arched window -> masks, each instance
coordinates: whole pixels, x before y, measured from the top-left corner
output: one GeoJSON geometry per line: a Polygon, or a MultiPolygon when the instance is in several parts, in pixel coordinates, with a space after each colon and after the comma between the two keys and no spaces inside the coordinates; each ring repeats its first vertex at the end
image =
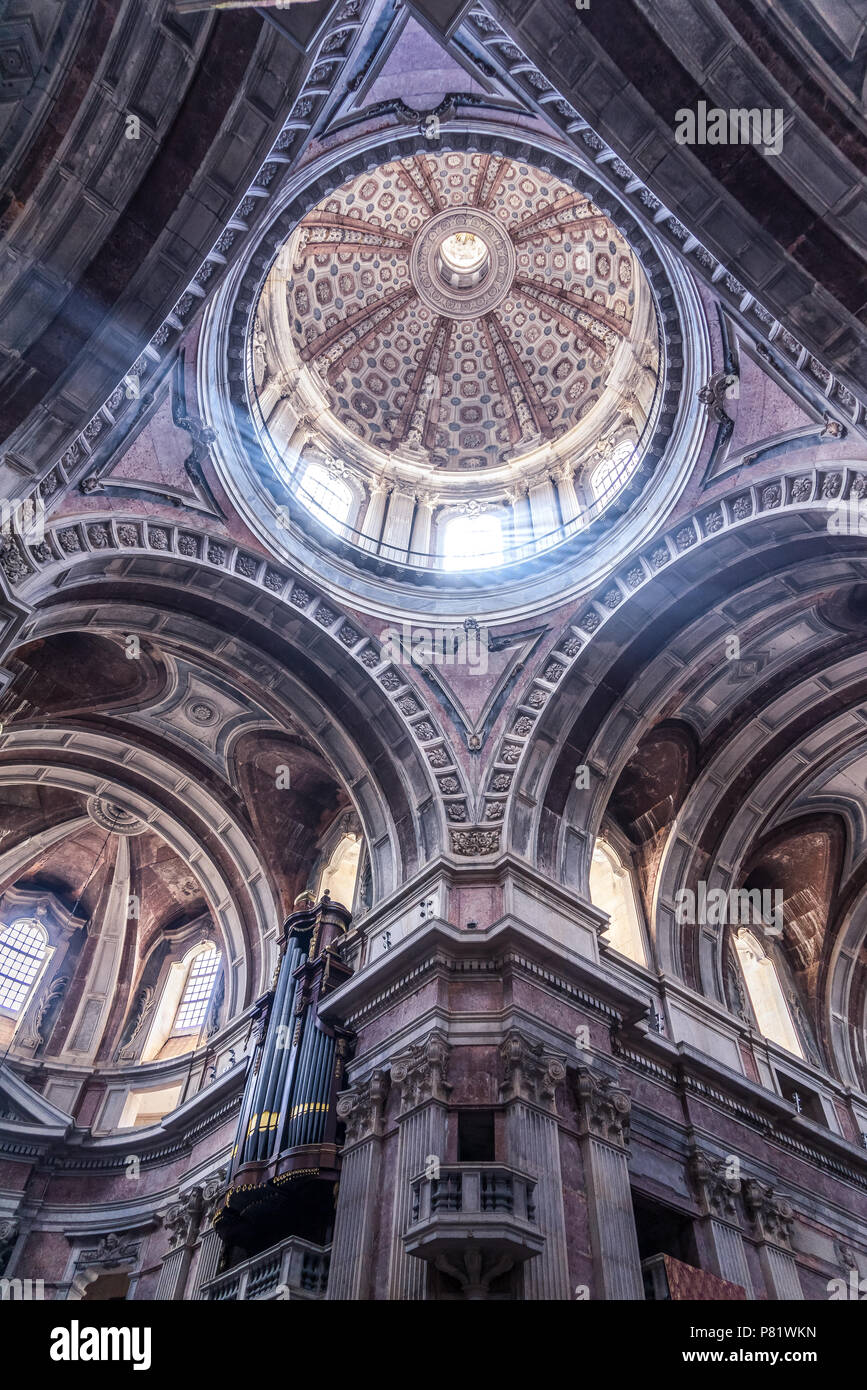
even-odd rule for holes
{"type": "Polygon", "coordinates": [[[597,499],[613,494],[622,487],[638,462],[637,444],[630,441],[623,441],[597,467],[591,475],[591,488],[597,499]]]}
{"type": "Polygon", "coordinates": [[[0,1007],[18,1014],[26,1002],[39,976],[48,945],[47,934],[40,923],[32,919],[20,918],[4,929],[0,935],[0,1007]]]}
{"type": "Polygon", "coordinates": [[[332,476],[325,467],[318,464],[309,464],[302,477],[300,485],[304,502],[313,507],[314,513],[323,524],[334,530],[338,530],[347,521],[353,501],[353,494],[348,485],[337,476],[332,476]]]}
{"type": "Polygon", "coordinates": [[[361,837],[351,834],[345,834],[341,838],[328,860],[323,870],[319,887],[319,897],[327,890],[332,900],[341,904],[351,910],[353,905],[362,841],[361,837]]]}
{"type": "Polygon", "coordinates": [[[803,1057],[804,1053],[784,995],[774,962],[756,936],[742,928],[735,935],[734,942],[750,1001],[759,1029],[764,1036],[795,1055],[803,1057]]]}
{"type": "Polygon", "coordinates": [[[220,962],[220,955],[213,946],[209,945],[194,955],[188,974],[185,987],[177,1012],[173,1032],[190,1032],[199,1030],[204,1021],[211,999],[220,962]]]}
{"type": "Polygon", "coordinates": [[[443,568],[452,571],[483,568],[501,564],[503,560],[503,545],[501,524],[496,516],[490,514],[472,515],[458,515],[448,521],[444,529],[442,545],[443,568]]]}
{"type": "Polygon", "coordinates": [[[615,850],[607,841],[599,839],[594,846],[589,879],[590,895],[593,905],[608,913],[610,920],[606,932],[611,946],[618,952],[643,965],[648,964],[639,909],[632,874],[615,850]]]}

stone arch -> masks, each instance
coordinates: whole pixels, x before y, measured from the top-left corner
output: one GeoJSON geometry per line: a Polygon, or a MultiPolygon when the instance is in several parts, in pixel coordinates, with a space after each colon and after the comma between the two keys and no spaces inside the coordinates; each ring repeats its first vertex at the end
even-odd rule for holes
{"type": "MultiPolygon", "coordinates": [[[[654,631],[644,650],[651,654],[710,606],[696,578],[727,564],[736,567],[739,588],[768,571],[768,559],[828,554],[860,556],[865,548],[856,536],[829,536],[829,503],[867,496],[867,470],[855,464],[821,462],[815,466],[765,478],[707,500],[660,535],[653,543],[625,558],[610,579],[591,594],[539,662],[516,704],[489,765],[485,795],[499,799],[505,849],[535,861],[558,880],[586,895],[587,834],[569,838],[562,826],[576,767],[588,749],[576,719],[595,700],[600,712],[611,705],[614,687],[599,685],[612,666],[622,689],[628,686],[627,672],[616,665],[626,646],[653,616],[654,631]],[[773,533],[765,526],[768,514],[774,514],[773,533]],[[703,549],[706,553],[700,568],[694,561],[703,549]]],[[[590,785],[580,823],[598,826],[610,788],[600,787],[610,767],[589,769],[590,785]]],[[[642,708],[652,707],[656,693],[645,688],[642,708]]]]}
{"type": "Polygon", "coordinates": [[[259,681],[255,661],[267,661],[269,680],[294,690],[292,701],[319,730],[324,753],[337,767],[348,766],[370,845],[382,847],[375,856],[375,897],[385,896],[446,845],[445,823],[455,826],[470,822],[466,778],[429,700],[398,666],[384,658],[379,643],[328,599],[286,569],[238,545],[186,527],[114,518],[55,524],[32,556],[32,569],[19,589],[31,612],[17,641],[30,641],[94,613],[94,597],[100,602],[107,630],[117,632],[122,613],[145,633],[156,629],[211,652],[221,620],[245,659],[252,680],[259,681]],[[185,597],[184,618],[174,615],[181,583],[185,597]],[[383,785],[384,796],[371,795],[371,777],[383,785]],[[302,678],[288,671],[279,653],[292,654],[291,666],[302,678]],[[390,807],[391,832],[383,819],[382,803],[390,807]],[[78,617],[63,612],[79,603],[78,617]],[[65,580],[61,596],[56,587],[61,574],[65,580]],[[164,602],[170,588],[172,608],[164,602]]]}

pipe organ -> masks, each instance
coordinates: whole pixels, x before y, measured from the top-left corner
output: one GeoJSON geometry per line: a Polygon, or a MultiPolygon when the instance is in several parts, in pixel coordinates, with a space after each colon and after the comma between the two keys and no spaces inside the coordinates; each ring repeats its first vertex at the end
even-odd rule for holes
{"type": "Polygon", "coordinates": [[[296,910],[286,921],[271,991],[259,1002],[258,1037],[243,1098],[228,1190],[213,1223],[226,1245],[252,1253],[286,1235],[297,1234],[310,1239],[326,1239],[338,1170],[335,1097],[342,1084],[348,1040],[345,1030],[319,1019],[319,1003],[352,974],[339,955],[339,944],[350,922],[350,912],[325,894],[317,904],[309,893],[296,900],[296,910]]]}

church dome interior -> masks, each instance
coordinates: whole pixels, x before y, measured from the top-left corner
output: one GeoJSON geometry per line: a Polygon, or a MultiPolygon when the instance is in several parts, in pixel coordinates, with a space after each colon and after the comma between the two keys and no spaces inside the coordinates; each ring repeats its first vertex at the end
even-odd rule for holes
{"type": "Polygon", "coordinates": [[[662,367],[652,292],[640,264],[621,233],[584,194],[530,164],[481,153],[421,154],[379,166],[350,180],[304,216],[271,265],[253,316],[249,388],[267,448],[291,495],[340,536],[418,567],[470,568],[512,561],[556,543],[597,516],[639,465],[659,407],[662,367]],[[559,480],[546,517],[528,528],[520,510],[520,490],[552,474],[559,480]],[[406,536],[398,500],[425,489],[406,536]],[[392,517],[378,518],[378,499],[390,488],[392,517]],[[491,543],[487,551],[468,537],[486,529],[491,543]]]}
{"type": "Polygon", "coordinates": [[[248,1302],[266,1327],[284,1302],[585,1301],[615,1334],[625,1301],[641,1332],[623,1354],[643,1373],[651,1336],[674,1356],[734,1302],[739,1351],[758,1347],[769,1304],[810,1302],[809,1334],[826,1370],[843,1318],[826,1334],[823,1307],[867,1292],[867,522],[867,30],[857,3],[692,0],[294,0],[288,4],[180,0],[25,0],[0,17],[0,1296],[47,1304],[60,1360],[101,1359],[100,1332],[66,1302],[144,1302],[158,1340],[181,1305],[189,1345],[220,1353],[219,1307],[248,1302]],[[655,1301],[671,1304],[671,1327],[651,1321],[655,1301]]]}

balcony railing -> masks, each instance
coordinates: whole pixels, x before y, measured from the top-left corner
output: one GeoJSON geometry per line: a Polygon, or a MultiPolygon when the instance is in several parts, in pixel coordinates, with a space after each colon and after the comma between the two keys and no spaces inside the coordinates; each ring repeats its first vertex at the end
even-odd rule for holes
{"type": "Polygon", "coordinates": [[[442,1255],[472,1246],[520,1262],[540,1253],[545,1239],[538,1229],[534,1198],[536,1179],[506,1165],[491,1163],[464,1163],[440,1167],[436,1176],[422,1174],[413,1179],[410,1224],[403,1236],[409,1254],[434,1262],[442,1255]]]}
{"type": "Polygon", "coordinates": [[[323,1298],[327,1287],[331,1246],[322,1247],[293,1236],[202,1285],[200,1292],[202,1298],[209,1301],[268,1301],[287,1298],[318,1299],[323,1298]]]}

